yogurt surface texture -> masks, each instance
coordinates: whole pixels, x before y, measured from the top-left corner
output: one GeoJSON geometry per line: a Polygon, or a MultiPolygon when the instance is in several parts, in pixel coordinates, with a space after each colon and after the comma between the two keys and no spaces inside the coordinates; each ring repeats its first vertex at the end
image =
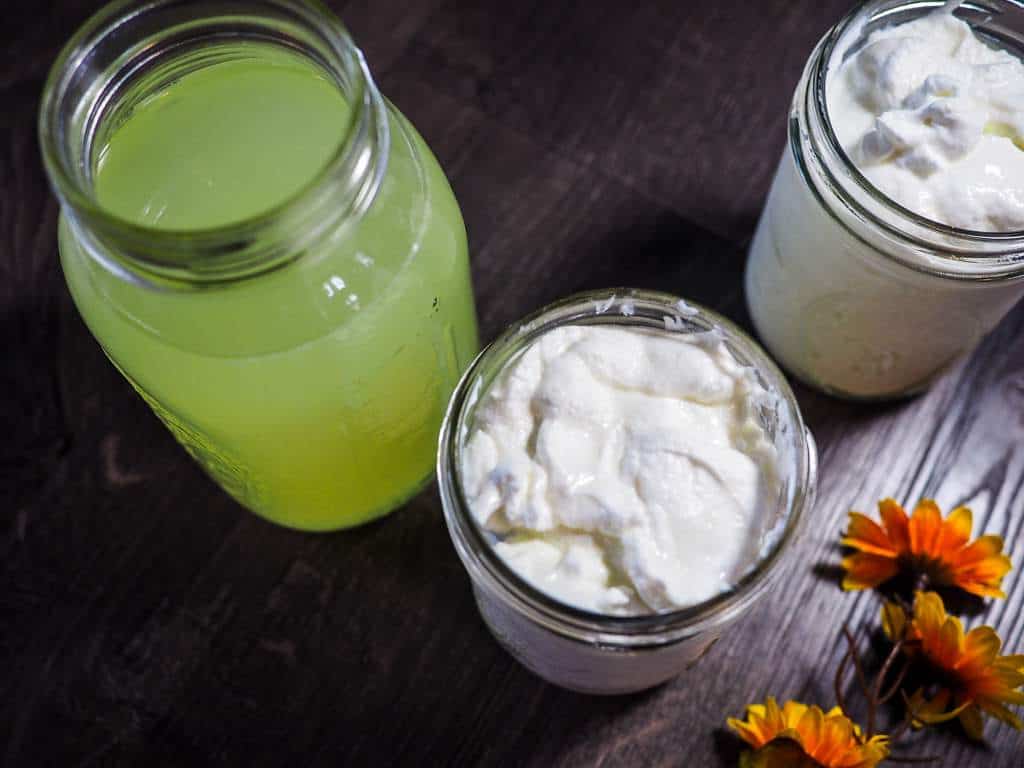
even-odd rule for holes
{"type": "Polygon", "coordinates": [[[494,535],[494,549],[522,578],[559,601],[597,613],[619,615],[671,610],[699,603],[727,589],[757,557],[763,520],[778,497],[778,459],[775,448],[755,416],[756,404],[766,393],[713,334],[686,334],[590,325],[558,327],[544,334],[506,365],[483,395],[461,453],[463,487],[473,517],[494,535]]]}
{"type": "Polygon", "coordinates": [[[826,86],[827,107],[834,130],[851,160],[878,189],[894,201],[928,219],[963,229],[986,231],[1024,230],[1024,77],[1024,64],[1011,53],[989,47],[973,33],[969,25],[945,9],[905,23],[873,30],[860,49],[833,65],[826,86]]]}

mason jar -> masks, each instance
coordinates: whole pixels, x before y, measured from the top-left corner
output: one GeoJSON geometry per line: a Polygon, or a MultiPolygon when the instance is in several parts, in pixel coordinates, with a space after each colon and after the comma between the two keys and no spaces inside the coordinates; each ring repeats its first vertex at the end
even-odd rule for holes
{"type": "MultiPolygon", "coordinates": [[[[883,195],[857,168],[840,145],[827,106],[828,74],[876,28],[907,22],[944,6],[942,1],[873,0],[860,4],[825,35],[810,56],[795,93],[788,125],[788,140],[750,249],[746,275],[746,299],[759,336],[780,363],[806,383],[838,396],[860,399],[890,398],[919,392],[974,348],[1024,294],[1024,232],[988,232],[960,229],[925,219],[883,195]]],[[[1012,0],[962,4],[956,11],[983,41],[1017,55],[1024,55],[1024,39],[1018,31],[1024,20],[1024,8],[1012,0]]]]}
{"type": "Polygon", "coordinates": [[[302,0],[153,0],[112,3],[85,23],[59,55],[44,89],[39,126],[44,164],[61,206],[58,247],[67,284],[85,322],[108,357],[205,471],[242,505],[274,522],[305,530],[339,529],[382,515],[415,493],[431,474],[438,430],[450,392],[478,346],[463,219],[443,172],[413,127],[377,90],[364,59],[342,26],[322,5],[302,0]]]}
{"type": "Polygon", "coordinates": [[[784,376],[755,342],[729,321],[712,312],[663,293],[626,289],[589,292],[563,299],[515,323],[482,351],[465,373],[451,399],[439,441],[437,473],[446,522],[456,550],[468,574],[480,614],[495,638],[519,663],[551,683],[587,694],[618,694],[641,690],[660,684],[695,664],[745,611],[768,592],[813,502],[816,484],[816,448],[784,376]],[[779,494],[765,503],[768,511],[755,534],[757,555],[728,590],[688,608],[638,615],[604,615],[566,604],[538,589],[512,569],[495,551],[496,534],[480,526],[469,508],[461,475],[461,454],[472,431],[476,408],[498,376],[541,336],[554,329],[571,325],[601,325],[684,334],[715,333],[738,362],[753,369],[754,379],[765,395],[757,400],[756,417],[778,452],[779,494]]]}

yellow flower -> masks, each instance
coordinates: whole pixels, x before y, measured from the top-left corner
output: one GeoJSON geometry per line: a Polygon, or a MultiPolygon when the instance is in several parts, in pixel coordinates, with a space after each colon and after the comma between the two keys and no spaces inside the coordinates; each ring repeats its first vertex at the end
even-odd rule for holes
{"type": "Polygon", "coordinates": [[[805,764],[822,768],[873,768],[888,755],[888,739],[884,735],[865,739],[860,728],[844,715],[838,707],[826,712],[816,706],[810,706],[790,700],[780,709],[774,698],[770,697],[764,703],[747,706],[747,721],[731,718],[726,722],[736,733],[757,751],[745,757],[743,766],[791,766],[805,764]]]}
{"type": "Polygon", "coordinates": [[[909,519],[903,508],[893,499],[885,499],[879,503],[882,526],[859,512],[850,512],[850,524],[840,543],[858,551],[842,560],[846,573],[842,586],[848,590],[873,588],[887,581],[905,569],[927,576],[929,586],[954,586],[979,596],[1006,598],[1000,587],[1003,577],[1011,568],[1010,559],[1002,553],[1003,541],[999,536],[987,535],[969,543],[972,527],[972,512],[967,507],[957,507],[944,521],[938,506],[932,500],[921,500],[909,519]]]}
{"type": "Polygon", "coordinates": [[[1000,656],[1001,640],[991,626],[976,627],[965,634],[959,618],[947,615],[942,599],[934,592],[918,592],[915,597],[912,617],[908,617],[900,606],[888,602],[882,609],[883,630],[893,640],[905,640],[909,656],[922,658],[935,674],[940,691],[928,700],[920,690],[911,698],[910,705],[918,724],[939,723],[958,717],[969,735],[979,740],[982,736],[982,712],[988,714],[1018,730],[1024,729],[1024,722],[1007,708],[1006,704],[1024,705],[1024,691],[1019,690],[1024,684],[1024,655],[1000,656]]]}

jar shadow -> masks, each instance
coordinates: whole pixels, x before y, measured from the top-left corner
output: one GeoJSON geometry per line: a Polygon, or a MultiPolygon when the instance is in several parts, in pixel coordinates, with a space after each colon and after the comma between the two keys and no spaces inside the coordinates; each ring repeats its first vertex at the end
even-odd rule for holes
{"type": "MultiPolygon", "coordinates": [[[[629,695],[594,696],[557,688],[520,665],[493,637],[479,613],[469,580],[448,537],[433,485],[386,519],[326,537],[305,557],[316,566],[330,561],[347,563],[335,579],[335,592],[321,609],[334,617],[324,629],[338,646],[331,653],[346,669],[328,673],[324,701],[337,700],[336,721],[321,754],[345,754],[357,763],[340,734],[361,733],[360,753],[414,759],[405,749],[418,749],[416,760],[444,762],[459,754],[458,764],[500,763],[514,755],[518,764],[555,765],[571,757],[589,765],[597,759],[590,751],[614,742],[616,733],[642,729],[646,718],[658,715],[654,708],[644,709],[665,686],[629,695]],[[360,707],[340,706],[345,701],[360,701],[360,707]],[[401,726],[400,739],[388,723],[401,726]]],[[[297,636],[292,638],[302,657],[304,640],[297,636]]]]}
{"type": "MultiPolygon", "coordinates": [[[[589,228],[580,236],[568,242],[558,257],[560,279],[520,288],[519,295],[529,298],[505,310],[516,314],[494,319],[507,323],[565,295],[589,290],[611,288],[619,286],[664,291],[701,304],[723,314],[747,331],[752,328],[743,297],[743,273],[747,243],[720,236],[667,209],[649,205],[639,207],[632,205],[622,211],[609,211],[609,220],[605,225],[589,228]]],[[[491,321],[484,330],[492,335],[500,330],[491,321]]],[[[488,297],[481,296],[481,304],[486,306],[488,297]]]]}

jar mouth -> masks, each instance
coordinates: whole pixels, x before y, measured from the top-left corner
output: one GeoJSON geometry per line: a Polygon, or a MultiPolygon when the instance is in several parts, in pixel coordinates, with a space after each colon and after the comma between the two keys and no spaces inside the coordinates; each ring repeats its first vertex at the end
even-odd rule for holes
{"type": "MultiPolygon", "coordinates": [[[[941,246],[951,253],[936,252],[931,255],[958,261],[990,262],[997,259],[1024,261],[1020,248],[1024,247],[1024,230],[994,231],[960,228],[924,217],[887,196],[866,177],[849,156],[839,139],[829,114],[827,92],[830,72],[863,37],[868,26],[879,23],[900,23],[939,9],[948,3],[944,0],[902,0],[886,3],[875,0],[865,0],[854,7],[826,34],[812,58],[811,76],[807,96],[807,106],[812,109],[821,126],[822,139],[828,156],[838,159],[844,173],[859,193],[866,195],[878,209],[890,213],[925,234],[917,238],[905,229],[893,227],[892,223],[851,196],[840,179],[828,171],[835,185],[844,192],[843,201],[862,216],[896,236],[930,248],[937,246],[928,236],[937,236],[948,239],[941,246]],[[971,246],[1003,246],[1008,250],[990,253],[971,252],[971,246]],[[847,43],[849,35],[856,36],[847,43]]],[[[990,22],[1002,12],[992,0],[973,0],[962,4],[957,8],[972,21],[976,17],[979,23],[990,22]]],[[[1004,43],[1014,42],[1024,51],[1024,35],[1008,29],[984,29],[972,23],[972,29],[993,37],[1000,36],[1004,43]]],[[[1023,6],[1014,0],[1002,0],[1008,6],[1020,10],[1023,6]]]]}
{"type": "Polygon", "coordinates": [[[357,217],[371,204],[385,172],[390,139],[384,103],[363,57],[338,19],[310,0],[226,0],[211,5],[195,0],[151,0],[141,6],[133,0],[116,0],[90,17],[65,45],[49,71],[40,106],[38,132],[45,169],[65,215],[90,254],[117,271],[143,281],[164,279],[209,282],[240,279],[283,265],[341,220],[357,217]],[[314,63],[351,104],[348,122],[322,166],[291,195],[267,208],[237,220],[195,229],[162,228],[136,222],[103,206],[95,196],[91,179],[95,156],[94,137],[125,92],[146,73],[165,70],[146,84],[148,97],[182,75],[211,64],[207,57],[177,70],[175,62],[206,44],[238,46],[247,43],[275,46],[314,63]],[[111,252],[120,258],[110,264],[111,252]]]}
{"type": "Polygon", "coordinates": [[[437,473],[447,526],[459,555],[473,582],[481,581],[520,611],[560,634],[583,641],[597,633],[609,641],[634,647],[669,643],[725,622],[742,611],[763,591],[796,534],[806,511],[813,502],[816,477],[816,450],[800,415],[799,406],[783,374],[750,337],[728,320],[702,306],[689,304],[670,294],[625,288],[579,293],[545,307],[515,323],[481,351],[464,374],[452,395],[439,438],[437,473]],[[473,411],[494,379],[519,352],[542,335],[561,325],[609,324],[691,334],[717,331],[731,354],[754,371],[760,385],[778,400],[776,417],[792,443],[792,484],[779,519],[768,529],[757,557],[729,589],[693,605],[674,610],[620,616],[598,613],[561,602],[526,581],[496,553],[487,533],[475,520],[461,484],[461,450],[473,411]]]}

